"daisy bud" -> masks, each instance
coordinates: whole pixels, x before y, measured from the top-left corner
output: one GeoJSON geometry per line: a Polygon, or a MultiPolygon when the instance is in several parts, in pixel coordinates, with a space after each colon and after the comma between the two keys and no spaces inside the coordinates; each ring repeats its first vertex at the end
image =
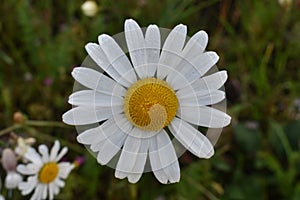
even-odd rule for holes
{"type": "Polygon", "coordinates": [[[85,2],[81,5],[82,12],[86,15],[86,16],[91,17],[95,16],[98,10],[98,6],[96,2],[94,1],[89,0],[85,2]]]}
{"type": "Polygon", "coordinates": [[[15,112],[13,115],[13,121],[18,124],[20,124],[24,123],[25,119],[24,115],[20,112],[15,112]]]}
{"type": "Polygon", "coordinates": [[[15,154],[11,149],[7,148],[3,150],[2,155],[2,162],[3,168],[7,171],[14,171],[16,168],[17,160],[15,154]]]}

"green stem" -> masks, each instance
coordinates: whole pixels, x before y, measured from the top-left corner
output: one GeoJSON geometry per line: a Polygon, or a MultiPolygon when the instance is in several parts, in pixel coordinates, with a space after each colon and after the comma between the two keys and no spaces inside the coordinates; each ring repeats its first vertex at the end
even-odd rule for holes
{"type": "Polygon", "coordinates": [[[189,176],[185,176],[186,180],[205,195],[208,199],[213,200],[219,200],[215,195],[202,185],[198,182],[197,182],[192,178],[189,176]]]}
{"type": "Polygon", "coordinates": [[[132,200],[136,200],[137,198],[137,185],[135,184],[129,184],[129,188],[131,199],[132,200]]]}
{"type": "Polygon", "coordinates": [[[17,129],[22,128],[28,126],[48,127],[53,127],[68,128],[69,126],[64,124],[64,123],[56,121],[38,121],[28,120],[21,124],[15,124],[0,131],[0,137],[13,131],[17,129]]]}
{"type": "Polygon", "coordinates": [[[65,128],[70,127],[61,122],[55,121],[40,121],[26,120],[24,124],[29,126],[33,126],[48,127],[58,127],[65,128]]]}
{"type": "Polygon", "coordinates": [[[19,127],[23,127],[19,124],[15,124],[11,126],[4,129],[0,131],[0,137],[15,130],[16,129],[21,128],[19,127]]]}

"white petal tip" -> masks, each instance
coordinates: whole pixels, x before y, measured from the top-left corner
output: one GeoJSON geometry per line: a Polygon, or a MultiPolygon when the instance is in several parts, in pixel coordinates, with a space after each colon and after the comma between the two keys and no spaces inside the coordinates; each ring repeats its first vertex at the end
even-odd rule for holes
{"type": "Polygon", "coordinates": [[[136,175],[129,175],[128,177],[128,181],[133,184],[134,184],[138,182],[140,178],[140,176],[136,175]]]}
{"type": "Polygon", "coordinates": [[[115,173],[115,177],[120,179],[124,179],[126,176],[126,174],[120,171],[116,170],[115,173]]]}
{"type": "Polygon", "coordinates": [[[68,114],[68,112],[67,112],[63,114],[62,117],[62,121],[66,124],[72,125],[72,123],[70,123],[69,119],[70,121],[68,114]]]}
{"type": "Polygon", "coordinates": [[[85,49],[87,52],[89,54],[96,49],[99,45],[95,43],[90,43],[92,42],[88,43],[85,45],[85,49]]]}
{"type": "Polygon", "coordinates": [[[224,119],[224,126],[228,126],[231,122],[231,117],[230,116],[226,114],[226,117],[224,119]]]}
{"type": "Polygon", "coordinates": [[[105,34],[102,34],[98,36],[98,41],[100,45],[102,45],[111,38],[109,35],[105,34]]]}
{"type": "Polygon", "coordinates": [[[71,73],[72,77],[75,79],[78,75],[80,72],[80,70],[84,67],[75,67],[71,73]]]}
{"type": "Polygon", "coordinates": [[[217,53],[212,51],[211,52],[207,52],[207,53],[212,61],[215,63],[217,63],[219,59],[219,57],[217,53]]]}
{"type": "Polygon", "coordinates": [[[125,24],[129,22],[137,22],[131,18],[130,19],[126,19],[125,22],[125,24]]]}
{"type": "Polygon", "coordinates": [[[172,179],[158,179],[158,181],[162,184],[171,184],[180,182],[180,176],[178,177],[176,177],[172,179]]]}
{"type": "Polygon", "coordinates": [[[136,21],[132,19],[128,19],[126,20],[125,21],[125,27],[132,25],[136,26],[137,25],[138,25],[136,21]]]}
{"type": "Polygon", "coordinates": [[[180,182],[180,178],[172,180],[169,180],[169,182],[166,182],[171,184],[173,183],[177,183],[180,182]]]}
{"type": "Polygon", "coordinates": [[[187,30],[187,26],[182,24],[177,25],[174,29],[174,31],[183,32],[181,33],[186,34],[187,30]]]}
{"type": "Polygon", "coordinates": [[[152,24],[148,26],[148,29],[158,29],[158,26],[154,24],[152,24]]]}
{"type": "Polygon", "coordinates": [[[200,34],[204,37],[208,37],[208,35],[206,31],[202,30],[198,32],[200,33],[198,34],[200,34]]]}
{"type": "Polygon", "coordinates": [[[225,82],[227,80],[228,76],[228,74],[226,70],[222,70],[224,71],[220,71],[220,79],[224,81],[225,82]]]}
{"type": "Polygon", "coordinates": [[[79,134],[76,138],[78,142],[82,144],[87,144],[84,142],[83,135],[85,134],[79,134]]]}
{"type": "Polygon", "coordinates": [[[65,124],[72,125],[76,125],[76,124],[74,120],[73,113],[69,111],[72,111],[70,110],[68,111],[67,112],[63,114],[62,119],[62,120],[65,124]]]}
{"type": "Polygon", "coordinates": [[[211,151],[208,152],[203,158],[209,159],[210,158],[214,155],[215,152],[213,148],[212,147],[211,151]]]}
{"type": "Polygon", "coordinates": [[[108,160],[102,157],[104,156],[101,156],[101,152],[99,152],[97,156],[97,162],[101,165],[105,165],[111,160],[108,160]]]}

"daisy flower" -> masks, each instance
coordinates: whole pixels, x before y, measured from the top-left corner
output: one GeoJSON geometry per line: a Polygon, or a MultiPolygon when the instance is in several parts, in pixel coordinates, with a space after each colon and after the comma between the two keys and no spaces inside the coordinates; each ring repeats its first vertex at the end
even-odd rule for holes
{"type": "Polygon", "coordinates": [[[229,124],[231,119],[227,114],[210,106],[219,102],[225,98],[225,93],[219,90],[227,79],[227,71],[222,71],[207,75],[208,71],[216,64],[219,58],[215,52],[205,51],[208,40],[207,34],[201,30],[187,41],[187,27],[181,24],[174,27],[163,43],[160,29],[155,25],[149,25],[144,32],[134,20],[130,19],[125,21],[125,38],[130,58],[130,61],[118,43],[110,35],[103,34],[98,37],[99,44],[93,43],[88,43],[85,48],[91,58],[105,73],[101,73],[96,70],[85,67],[74,68],[72,75],[76,81],[87,88],[70,94],[69,101],[74,107],[63,115],[63,122],[72,125],[85,125],[99,123],[96,127],[88,129],[79,134],[77,138],[78,142],[87,145],[97,156],[97,161],[102,165],[110,164],[114,157],[118,158],[115,173],[116,177],[122,179],[127,177],[130,183],[137,183],[145,169],[146,164],[150,163],[151,169],[158,180],[162,183],[171,183],[178,182],[180,178],[180,169],[175,149],[170,136],[178,141],[192,153],[200,158],[210,158],[214,153],[214,149],[210,140],[198,130],[198,126],[213,128],[221,128],[229,124]]]}
{"type": "Polygon", "coordinates": [[[31,200],[49,199],[53,199],[53,197],[59,193],[60,188],[64,187],[65,184],[63,180],[67,178],[70,172],[74,167],[74,165],[68,162],[58,162],[67,152],[69,148],[65,147],[59,152],[60,148],[60,143],[56,140],[50,152],[47,146],[43,144],[38,147],[39,154],[35,149],[31,148],[26,152],[25,157],[31,162],[26,165],[21,164],[17,166],[17,171],[24,175],[28,175],[27,181],[19,183],[18,187],[21,191],[22,195],[26,195],[30,193],[34,190],[31,200]]]}

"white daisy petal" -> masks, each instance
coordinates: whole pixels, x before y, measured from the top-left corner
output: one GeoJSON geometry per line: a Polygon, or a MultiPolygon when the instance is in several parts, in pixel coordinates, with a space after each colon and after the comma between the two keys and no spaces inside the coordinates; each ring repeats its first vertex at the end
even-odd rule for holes
{"type": "Polygon", "coordinates": [[[110,74],[117,82],[127,87],[128,87],[135,82],[136,82],[137,78],[135,74],[131,64],[127,57],[123,51],[113,38],[108,35],[104,34],[103,34],[98,37],[98,39],[99,43],[108,60],[110,65],[106,67],[106,72],[107,72],[112,68],[117,71],[118,74],[110,74]]]}
{"type": "Polygon", "coordinates": [[[54,144],[50,152],[50,156],[49,160],[52,161],[54,161],[56,159],[58,152],[60,148],[60,144],[58,140],[55,140],[54,144]]]}
{"type": "Polygon", "coordinates": [[[123,112],[123,105],[121,106],[104,107],[98,106],[92,106],[86,107],[88,106],[82,106],[76,107],[64,113],[63,118],[63,122],[67,124],[74,125],[81,125],[90,124],[102,121],[112,117],[113,116],[113,112],[115,112],[115,114],[123,112]]]}
{"type": "Polygon", "coordinates": [[[127,132],[127,128],[125,127],[130,126],[130,131],[132,128],[132,126],[125,117],[123,113],[118,115],[113,116],[115,117],[109,119],[99,126],[98,127],[89,129],[78,135],[77,138],[78,142],[83,143],[81,144],[91,145],[91,150],[95,152],[100,150],[102,148],[103,142],[106,139],[113,133],[121,131],[126,133],[127,132]],[[124,127],[126,128],[124,131],[123,128],[124,127]]]}
{"type": "Polygon", "coordinates": [[[41,153],[43,162],[46,163],[49,159],[49,150],[47,146],[43,144],[44,145],[40,145],[39,148],[39,152],[41,153]]]}
{"type": "Polygon", "coordinates": [[[140,178],[143,172],[144,167],[146,162],[148,148],[149,144],[149,140],[147,139],[142,139],[140,135],[144,134],[142,130],[138,128],[135,127],[132,131],[132,135],[135,135],[136,137],[131,136],[127,137],[120,157],[117,166],[115,173],[116,177],[121,179],[127,177],[128,177],[129,182],[134,183],[136,183],[140,178]]]}
{"type": "Polygon", "coordinates": [[[38,183],[37,176],[30,176],[29,178],[28,176],[27,182],[23,182],[19,183],[18,188],[20,190],[21,190],[22,195],[26,195],[33,191],[33,190],[37,185],[38,183]]]}
{"type": "Polygon", "coordinates": [[[161,79],[164,79],[178,64],[181,60],[181,56],[180,55],[186,39],[187,27],[184,25],[180,24],[175,27],[169,34],[163,46],[161,54],[157,71],[157,77],[161,79]]]}
{"type": "Polygon", "coordinates": [[[49,199],[53,200],[52,199],[54,198],[54,189],[53,191],[55,183],[53,181],[51,184],[50,182],[48,187],[49,193],[49,199]]]}
{"type": "Polygon", "coordinates": [[[62,162],[58,163],[59,168],[59,172],[58,177],[63,178],[63,179],[67,178],[72,169],[75,167],[74,165],[68,162],[62,162]]]}
{"type": "Polygon", "coordinates": [[[199,55],[192,60],[185,60],[183,59],[178,68],[167,76],[167,82],[171,85],[174,90],[177,90],[183,88],[189,84],[200,78],[202,76],[212,67],[216,64],[219,59],[219,56],[214,52],[206,52],[204,53],[199,55]]]}
{"type": "Polygon", "coordinates": [[[121,132],[115,132],[115,134],[114,134],[108,138],[102,143],[101,148],[98,153],[97,158],[98,163],[99,163],[102,165],[104,165],[108,163],[119,151],[123,145],[127,136],[127,135],[121,132]]]}
{"type": "Polygon", "coordinates": [[[165,131],[166,130],[161,130],[158,134],[151,139],[151,145],[150,143],[149,153],[150,163],[155,176],[160,182],[165,184],[169,182],[172,183],[179,182],[180,176],[180,170],[179,165],[175,151],[172,143],[169,137],[165,131]]]}
{"type": "Polygon", "coordinates": [[[115,96],[109,95],[102,93],[100,93],[94,90],[80,90],[82,91],[78,91],[70,95],[69,98],[68,103],[69,103],[76,106],[87,106],[91,105],[96,106],[112,106],[123,105],[123,98],[115,96]]]}
{"type": "Polygon", "coordinates": [[[139,77],[142,78],[146,77],[145,71],[141,69],[145,69],[145,64],[146,66],[147,60],[145,46],[145,41],[143,33],[139,25],[134,20],[130,19],[125,21],[125,37],[128,48],[128,49],[132,63],[139,77]]]}
{"type": "Polygon", "coordinates": [[[38,166],[42,166],[43,164],[41,156],[38,154],[34,148],[28,148],[28,149],[25,154],[24,157],[26,159],[32,162],[36,165],[38,166]]]}
{"type": "Polygon", "coordinates": [[[163,168],[162,167],[161,161],[158,152],[157,141],[156,136],[152,138],[151,138],[150,142],[149,151],[149,157],[152,170],[155,176],[161,183],[166,184],[168,181],[168,177],[163,168]]]}
{"type": "Polygon", "coordinates": [[[148,153],[149,145],[149,140],[148,138],[144,139],[146,138],[142,139],[140,148],[138,153],[136,159],[135,163],[132,169],[133,174],[130,174],[128,177],[129,182],[134,183],[136,183],[140,178],[143,172],[145,165],[148,153]]]}
{"type": "Polygon", "coordinates": [[[42,199],[42,195],[44,186],[42,184],[38,184],[35,189],[34,193],[31,198],[30,200],[38,200],[42,199]]]}
{"type": "Polygon", "coordinates": [[[91,57],[97,64],[99,66],[106,72],[115,80],[119,83],[125,86],[131,85],[130,83],[135,81],[136,77],[132,70],[132,66],[124,53],[114,40],[109,36],[104,34],[99,36],[98,40],[100,45],[93,43],[89,43],[85,46],[86,50],[91,57]],[[124,65],[124,66],[120,68],[120,65],[124,65]],[[127,76],[123,76],[124,73],[127,76]],[[110,45],[111,49],[108,48],[110,45]]]}
{"type": "Polygon", "coordinates": [[[91,89],[98,91],[98,92],[110,95],[119,96],[123,96],[126,92],[126,90],[120,85],[115,81],[108,77],[92,69],[83,67],[77,67],[72,71],[72,75],[76,81],[77,81],[84,86],[91,89]]]}
{"type": "Polygon", "coordinates": [[[219,90],[215,90],[209,94],[202,96],[197,96],[181,98],[178,97],[180,103],[178,103],[182,106],[201,106],[212,105],[217,103],[221,101],[225,98],[225,92],[219,90]]]}
{"type": "Polygon", "coordinates": [[[44,185],[42,189],[42,199],[46,199],[47,197],[47,187],[49,186],[45,185],[44,185]]]}
{"type": "Polygon", "coordinates": [[[53,188],[52,186],[53,192],[53,194],[56,195],[59,193],[60,189],[53,181],[53,188]]]}
{"type": "Polygon", "coordinates": [[[55,184],[60,187],[61,187],[61,188],[65,186],[65,182],[62,180],[58,178],[55,180],[55,184]]]}
{"type": "Polygon", "coordinates": [[[113,131],[105,130],[102,131],[110,134],[107,135],[107,136],[105,141],[100,144],[98,142],[97,147],[93,148],[93,150],[95,150],[99,151],[97,158],[98,162],[103,165],[108,163],[119,151],[123,145],[127,136],[127,132],[128,133],[132,130],[132,126],[128,120],[126,119],[124,115],[118,115],[120,116],[115,116],[115,120],[119,122],[119,124],[118,125],[114,124],[115,125],[113,126],[118,128],[113,131]]]}
{"type": "Polygon", "coordinates": [[[38,172],[40,169],[40,167],[34,164],[30,163],[26,165],[21,164],[17,166],[17,171],[25,175],[32,175],[38,173],[38,172]]]}
{"type": "Polygon", "coordinates": [[[169,128],[171,132],[180,143],[192,153],[200,158],[210,158],[214,153],[213,145],[211,143],[207,138],[206,136],[205,136],[192,126],[184,121],[177,118],[174,118],[169,126],[169,128]]]}
{"type": "Polygon", "coordinates": [[[209,107],[205,106],[181,106],[181,104],[176,115],[182,119],[190,123],[201,126],[205,127],[214,128],[221,128],[226,126],[230,123],[231,119],[231,117],[224,112],[221,111],[214,108],[209,107]]]}
{"type": "Polygon", "coordinates": [[[207,45],[208,41],[208,36],[206,32],[204,31],[199,31],[191,37],[184,48],[182,52],[182,55],[185,59],[190,60],[197,56],[201,53],[203,53],[207,45]]]}
{"type": "Polygon", "coordinates": [[[62,159],[64,155],[68,152],[68,148],[66,147],[64,147],[59,153],[56,157],[55,160],[57,162],[62,159]]]}
{"type": "Polygon", "coordinates": [[[146,77],[142,77],[140,78],[153,77],[156,71],[159,60],[161,44],[160,33],[159,28],[155,25],[149,25],[146,31],[145,36],[146,51],[147,59],[147,65],[145,70],[147,73],[146,72],[146,77]]]}
{"type": "Polygon", "coordinates": [[[106,121],[98,127],[89,129],[85,131],[77,136],[77,141],[80,143],[88,145],[92,145],[97,144],[102,141],[106,139],[111,132],[114,132],[118,130],[118,127],[116,126],[113,118],[110,118],[110,119],[106,121]]]}
{"type": "Polygon", "coordinates": [[[190,85],[189,85],[186,87],[181,89],[176,92],[176,96],[180,99],[185,97],[186,98],[191,97],[195,95],[199,96],[203,96],[208,94],[222,87],[222,86],[225,82],[227,80],[228,74],[227,76],[227,71],[221,71],[217,72],[208,76],[203,77],[195,81],[190,85]]]}

